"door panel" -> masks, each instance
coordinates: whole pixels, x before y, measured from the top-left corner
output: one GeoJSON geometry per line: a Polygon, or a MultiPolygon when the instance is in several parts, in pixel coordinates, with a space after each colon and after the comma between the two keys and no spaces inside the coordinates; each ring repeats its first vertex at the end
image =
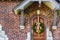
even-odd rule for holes
{"type": "MultiPolygon", "coordinates": [[[[32,34],[32,39],[35,40],[46,40],[46,31],[42,32],[44,33],[38,34],[34,32],[32,34]]],[[[34,17],[32,20],[32,25],[37,22],[37,17],[34,17]]],[[[39,18],[39,22],[45,23],[44,22],[44,18],[43,20],[40,16],[39,18]]],[[[33,30],[32,29],[32,31],[33,31],[33,30]]]]}

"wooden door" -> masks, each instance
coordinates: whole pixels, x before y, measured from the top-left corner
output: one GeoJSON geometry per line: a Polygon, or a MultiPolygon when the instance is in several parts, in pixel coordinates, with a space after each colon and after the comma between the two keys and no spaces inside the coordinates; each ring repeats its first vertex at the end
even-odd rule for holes
{"type": "MultiPolygon", "coordinates": [[[[42,32],[44,33],[39,34],[35,33],[32,29],[32,40],[46,40],[46,31],[42,32]]],[[[34,17],[32,20],[32,25],[37,21],[37,17],[34,17]]],[[[44,23],[44,18],[43,20],[40,16],[39,19],[39,21],[43,23],[44,23]]]]}

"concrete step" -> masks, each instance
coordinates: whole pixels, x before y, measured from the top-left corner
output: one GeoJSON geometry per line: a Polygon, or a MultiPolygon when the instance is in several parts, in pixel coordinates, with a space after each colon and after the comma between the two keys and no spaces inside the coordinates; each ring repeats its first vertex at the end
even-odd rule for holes
{"type": "Polygon", "coordinates": [[[4,36],[5,35],[5,31],[0,31],[0,35],[4,36]]]}
{"type": "Polygon", "coordinates": [[[0,40],[4,40],[5,39],[0,37],[0,40]]]}
{"type": "Polygon", "coordinates": [[[2,25],[0,23],[0,31],[2,31],[2,25]]]}
{"type": "Polygon", "coordinates": [[[0,23],[0,40],[8,40],[8,38],[6,34],[5,36],[5,31],[2,30],[2,25],[0,23]]]}

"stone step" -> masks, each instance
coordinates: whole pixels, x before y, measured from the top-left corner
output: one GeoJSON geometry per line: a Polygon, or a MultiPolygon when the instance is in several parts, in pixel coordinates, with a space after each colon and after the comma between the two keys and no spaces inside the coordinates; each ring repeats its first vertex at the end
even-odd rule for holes
{"type": "Polygon", "coordinates": [[[0,31],[2,31],[2,25],[0,23],[0,31]]]}
{"type": "Polygon", "coordinates": [[[1,37],[0,35],[0,40],[8,40],[8,37],[4,38],[6,37],[1,37]]]}
{"type": "Polygon", "coordinates": [[[46,40],[53,40],[53,37],[48,37],[48,39],[46,40]]]}
{"type": "Polygon", "coordinates": [[[5,35],[5,31],[0,31],[0,35],[4,36],[5,35]]]}
{"type": "Polygon", "coordinates": [[[6,40],[8,40],[8,37],[5,37],[7,38],[3,38],[6,40]]]}
{"type": "Polygon", "coordinates": [[[2,25],[0,23],[0,40],[8,40],[8,38],[6,34],[5,36],[5,31],[2,30],[2,25]]]}
{"type": "Polygon", "coordinates": [[[0,40],[4,40],[5,39],[0,37],[0,40]]]}

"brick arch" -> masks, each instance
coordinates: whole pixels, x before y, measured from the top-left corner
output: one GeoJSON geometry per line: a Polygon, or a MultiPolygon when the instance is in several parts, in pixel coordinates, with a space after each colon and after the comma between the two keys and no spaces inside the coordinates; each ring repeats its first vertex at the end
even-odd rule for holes
{"type": "MultiPolygon", "coordinates": [[[[43,20],[44,18],[45,25],[46,27],[48,20],[47,22],[48,18],[47,17],[43,15],[39,15],[43,20]]],[[[30,22],[31,22],[33,18],[37,16],[38,15],[32,15],[34,16],[30,17],[30,22]]]]}

